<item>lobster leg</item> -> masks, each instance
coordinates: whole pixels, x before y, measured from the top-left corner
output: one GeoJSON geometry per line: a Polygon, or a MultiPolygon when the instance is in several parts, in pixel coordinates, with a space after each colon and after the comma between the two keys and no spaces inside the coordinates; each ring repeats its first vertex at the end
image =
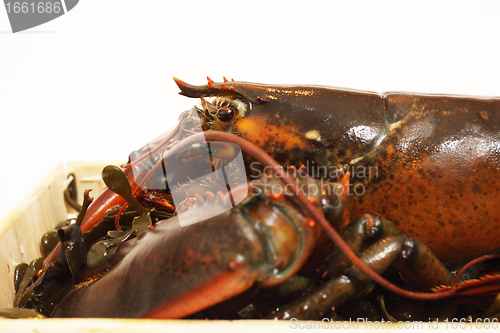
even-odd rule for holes
{"type": "MultiPolygon", "coordinates": [[[[354,252],[360,252],[359,256],[362,261],[377,273],[382,273],[391,265],[396,266],[410,282],[419,287],[429,288],[438,285],[451,285],[453,279],[449,272],[424,244],[408,235],[400,233],[392,223],[384,219],[380,219],[372,214],[365,214],[347,226],[342,235],[347,244],[353,247],[354,252]],[[375,237],[379,238],[365,250],[361,251],[366,242],[375,237]]],[[[299,319],[312,318],[320,318],[347,300],[357,297],[373,282],[356,267],[348,263],[345,257],[335,248],[325,262],[324,276],[332,276],[328,281],[316,287],[312,293],[273,314],[273,318],[284,319],[295,318],[299,319]]]]}
{"type": "MultiPolygon", "coordinates": [[[[400,234],[400,231],[391,223],[384,219],[380,219],[372,214],[363,214],[344,228],[341,234],[343,239],[355,253],[359,255],[369,242],[383,237],[400,234]]],[[[322,276],[323,278],[335,276],[337,274],[344,268],[349,261],[344,253],[337,247],[335,247],[326,258],[322,268],[322,276]]]]}

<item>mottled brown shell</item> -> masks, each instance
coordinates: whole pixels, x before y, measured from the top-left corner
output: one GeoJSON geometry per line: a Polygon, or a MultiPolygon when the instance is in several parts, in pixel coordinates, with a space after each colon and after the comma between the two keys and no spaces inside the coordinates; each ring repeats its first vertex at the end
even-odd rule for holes
{"type": "MultiPolygon", "coordinates": [[[[350,171],[353,183],[351,189],[350,211],[352,218],[367,211],[377,211],[392,221],[403,231],[412,234],[426,243],[438,257],[445,258],[477,254],[497,247],[500,234],[500,211],[495,207],[500,195],[500,183],[498,179],[500,167],[500,99],[456,96],[392,93],[383,94],[325,87],[275,86],[241,82],[227,82],[223,85],[211,82],[209,86],[198,87],[198,93],[203,92],[204,96],[223,94],[245,99],[251,108],[247,115],[233,124],[231,130],[262,148],[285,166],[305,164],[312,176],[338,179],[339,171],[350,171]]],[[[190,87],[180,85],[184,95],[190,95],[190,87]]]]}

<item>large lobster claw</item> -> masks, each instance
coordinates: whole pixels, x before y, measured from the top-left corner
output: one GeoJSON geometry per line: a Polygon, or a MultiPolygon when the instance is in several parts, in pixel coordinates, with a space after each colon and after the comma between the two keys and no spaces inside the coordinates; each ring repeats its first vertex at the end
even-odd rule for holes
{"type": "MultiPolygon", "coordinates": [[[[282,282],[295,274],[302,266],[313,249],[321,229],[297,208],[293,202],[282,197],[275,197],[265,190],[276,183],[275,178],[266,177],[247,186],[255,192],[234,209],[204,221],[181,227],[177,217],[157,223],[151,230],[120,246],[109,263],[100,269],[111,270],[100,279],[69,294],[54,311],[53,317],[77,316],[82,317],[125,317],[180,318],[226,300],[247,290],[255,283],[271,286],[282,282]]],[[[207,202],[189,209],[194,217],[197,210],[213,209],[219,202],[207,202]]],[[[313,199],[320,206],[322,193],[318,192],[313,199]]],[[[300,178],[301,183],[315,182],[309,178],[300,178]]]]}

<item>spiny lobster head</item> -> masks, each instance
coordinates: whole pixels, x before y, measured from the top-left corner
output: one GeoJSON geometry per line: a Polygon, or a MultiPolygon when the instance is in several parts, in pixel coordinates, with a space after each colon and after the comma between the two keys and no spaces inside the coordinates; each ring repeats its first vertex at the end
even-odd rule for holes
{"type": "Polygon", "coordinates": [[[344,164],[372,149],[386,133],[384,114],[384,100],[379,94],[343,89],[335,89],[318,86],[277,86],[225,80],[219,84],[208,78],[208,85],[194,86],[174,78],[184,96],[203,99],[199,111],[205,130],[221,130],[234,133],[250,141],[266,151],[284,165],[299,165],[313,162],[319,165],[326,165],[328,159],[339,165],[344,164]],[[207,97],[214,97],[214,101],[206,101],[207,97]]]}

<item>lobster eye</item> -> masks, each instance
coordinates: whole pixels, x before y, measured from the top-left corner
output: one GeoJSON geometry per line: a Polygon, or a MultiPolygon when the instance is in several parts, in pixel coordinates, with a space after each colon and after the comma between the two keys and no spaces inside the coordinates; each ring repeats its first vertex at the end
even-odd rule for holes
{"type": "Polygon", "coordinates": [[[233,108],[229,107],[224,107],[226,108],[221,108],[218,112],[217,116],[220,121],[224,122],[228,122],[232,120],[236,114],[235,110],[233,108]]]}
{"type": "Polygon", "coordinates": [[[231,100],[226,100],[221,104],[217,113],[217,117],[220,121],[225,122],[230,122],[238,118],[245,116],[247,109],[247,105],[242,100],[238,99],[231,100]]]}

